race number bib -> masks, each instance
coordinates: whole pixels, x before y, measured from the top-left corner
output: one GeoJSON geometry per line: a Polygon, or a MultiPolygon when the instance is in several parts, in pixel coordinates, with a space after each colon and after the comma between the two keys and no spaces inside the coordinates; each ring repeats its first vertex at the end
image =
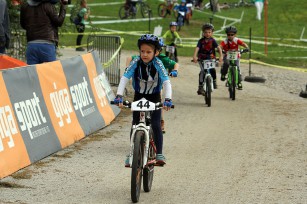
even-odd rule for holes
{"type": "Polygon", "coordinates": [[[176,52],[175,51],[175,47],[173,46],[166,46],[166,51],[172,53],[176,52]]]}
{"type": "Polygon", "coordinates": [[[237,60],[238,58],[238,52],[236,51],[228,51],[227,54],[227,59],[230,60],[237,60]]]}
{"type": "Polygon", "coordinates": [[[210,69],[215,68],[215,63],[216,65],[215,60],[205,60],[203,61],[204,65],[205,70],[206,69],[210,69]]]}
{"type": "Polygon", "coordinates": [[[133,102],[132,102],[131,106],[131,110],[134,111],[150,111],[155,110],[155,103],[152,102],[147,100],[144,98],[141,99],[137,101],[133,102]]]}

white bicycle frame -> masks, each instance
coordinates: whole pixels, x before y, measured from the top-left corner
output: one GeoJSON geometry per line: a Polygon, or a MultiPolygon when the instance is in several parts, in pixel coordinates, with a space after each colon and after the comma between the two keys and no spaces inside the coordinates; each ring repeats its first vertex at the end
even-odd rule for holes
{"type": "Polygon", "coordinates": [[[146,126],[146,118],[148,114],[145,113],[151,111],[158,109],[155,103],[149,101],[144,98],[143,98],[139,100],[131,103],[131,111],[138,111],[140,114],[140,119],[138,124],[132,126],[132,133],[130,143],[130,147],[129,162],[130,166],[132,166],[134,147],[134,141],[136,134],[137,131],[143,131],[145,134],[144,138],[145,146],[145,151],[143,157],[143,169],[147,163],[148,158],[149,144],[150,140],[149,136],[150,126],[146,126]],[[146,105],[143,104],[148,104],[146,105]]]}
{"type": "Polygon", "coordinates": [[[206,85],[206,80],[209,76],[211,79],[211,88],[212,92],[214,89],[213,82],[213,78],[211,74],[208,72],[210,72],[209,69],[211,69],[215,68],[216,60],[214,59],[210,59],[212,60],[204,60],[201,62],[200,62],[203,67],[203,68],[205,72],[204,83],[204,87],[205,91],[207,91],[206,88],[207,88],[206,85]]]}

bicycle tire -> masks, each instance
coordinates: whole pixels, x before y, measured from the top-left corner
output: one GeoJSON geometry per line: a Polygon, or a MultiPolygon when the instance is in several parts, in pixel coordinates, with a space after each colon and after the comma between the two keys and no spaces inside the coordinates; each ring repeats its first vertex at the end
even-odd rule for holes
{"type": "MultiPolygon", "coordinates": [[[[151,190],[153,180],[154,172],[154,164],[150,164],[145,168],[143,170],[143,188],[145,192],[150,192],[151,190]]],[[[155,159],[156,158],[156,154],[155,149],[151,143],[149,144],[148,157],[148,161],[151,161],[155,159]]],[[[153,132],[151,128],[149,132],[150,136],[150,141],[153,142],[153,132]]]]}
{"type": "Polygon", "coordinates": [[[167,6],[163,3],[162,3],[158,5],[158,15],[161,17],[165,18],[167,14],[167,6]]]}
{"type": "Polygon", "coordinates": [[[143,18],[148,17],[149,16],[149,12],[150,8],[149,5],[148,5],[144,3],[143,3],[139,6],[141,7],[140,11],[141,9],[141,14],[143,18]]]}
{"type": "Polygon", "coordinates": [[[142,131],[137,131],[135,137],[134,144],[133,159],[132,163],[131,182],[131,200],[135,203],[139,201],[140,194],[142,182],[142,178],[143,160],[144,145],[143,140],[144,132],[142,131]]]}
{"type": "Polygon", "coordinates": [[[126,14],[125,6],[123,5],[122,5],[119,10],[119,17],[120,19],[124,19],[128,17],[126,14]]]}
{"type": "Polygon", "coordinates": [[[211,95],[212,89],[211,85],[212,81],[210,77],[207,77],[206,80],[206,92],[205,94],[207,99],[206,104],[209,106],[207,107],[211,107],[211,95]]]}
{"type": "Polygon", "coordinates": [[[236,96],[236,88],[237,76],[236,67],[234,67],[236,66],[232,67],[232,80],[231,78],[232,82],[231,86],[232,88],[232,100],[235,100],[236,96]]]}

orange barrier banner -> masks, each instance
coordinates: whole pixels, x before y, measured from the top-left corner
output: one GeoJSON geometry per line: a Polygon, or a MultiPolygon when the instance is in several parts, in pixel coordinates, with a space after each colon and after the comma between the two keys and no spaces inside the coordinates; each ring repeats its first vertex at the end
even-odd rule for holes
{"type": "Polygon", "coordinates": [[[0,72],[0,90],[2,96],[0,102],[0,178],[7,176],[22,168],[64,148],[92,133],[106,126],[120,113],[119,107],[111,106],[109,102],[115,97],[105,74],[103,71],[97,52],[94,52],[68,59],[47,63],[22,67],[17,69],[10,69],[0,72]]]}

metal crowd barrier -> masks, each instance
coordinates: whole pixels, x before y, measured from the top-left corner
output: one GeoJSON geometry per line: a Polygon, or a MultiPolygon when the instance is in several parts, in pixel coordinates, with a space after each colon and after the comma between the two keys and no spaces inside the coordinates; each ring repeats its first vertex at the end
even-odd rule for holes
{"type": "Polygon", "coordinates": [[[87,50],[90,51],[95,50],[98,52],[100,60],[103,65],[104,72],[105,72],[111,85],[118,85],[120,80],[120,66],[121,42],[121,38],[118,36],[96,35],[89,35],[87,43],[87,50]]]}

